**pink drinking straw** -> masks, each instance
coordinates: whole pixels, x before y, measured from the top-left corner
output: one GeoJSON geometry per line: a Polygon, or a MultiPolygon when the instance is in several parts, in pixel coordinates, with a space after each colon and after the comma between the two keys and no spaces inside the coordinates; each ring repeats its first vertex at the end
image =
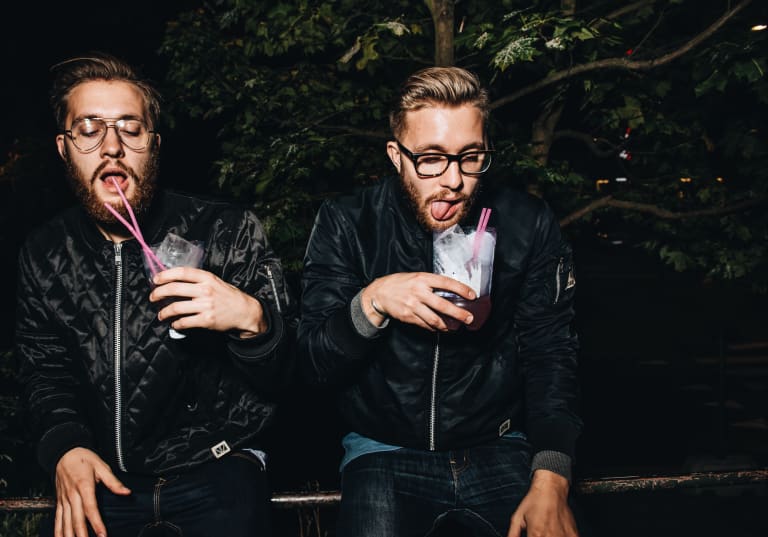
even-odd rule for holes
{"type": "Polygon", "coordinates": [[[105,202],[104,204],[107,209],[127,228],[140,244],[148,259],[150,270],[153,276],[158,272],[165,270],[165,266],[160,261],[155,254],[147,244],[144,239],[133,211],[130,205],[115,178],[111,179],[134,225],[132,225],[109,204],[105,202]]]}
{"type": "Polygon", "coordinates": [[[473,255],[472,260],[476,263],[481,244],[488,222],[491,212],[491,208],[482,208],[474,239],[473,246],[473,255]]]}

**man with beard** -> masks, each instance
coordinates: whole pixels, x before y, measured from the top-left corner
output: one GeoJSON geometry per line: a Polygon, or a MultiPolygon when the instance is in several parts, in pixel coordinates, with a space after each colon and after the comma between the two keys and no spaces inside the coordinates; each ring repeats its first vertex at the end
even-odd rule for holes
{"type": "Polygon", "coordinates": [[[492,159],[487,133],[488,97],[475,75],[457,67],[424,69],[411,75],[401,87],[389,118],[394,140],[387,143],[386,150],[399,175],[338,199],[326,200],[319,210],[306,251],[302,279],[302,309],[298,335],[300,369],[309,381],[336,390],[345,433],[341,481],[342,497],[337,534],[341,537],[399,537],[431,535],[509,535],[574,536],[578,532],[568,501],[572,459],[581,424],[575,410],[577,395],[576,360],[577,340],[572,331],[574,284],[570,250],[561,235],[556,218],[543,200],[508,188],[479,188],[492,159]],[[495,228],[496,240],[490,315],[480,329],[468,330],[474,315],[434,292],[447,291],[472,301],[478,297],[472,287],[433,272],[433,235],[457,225],[475,224],[484,207],[492,210],[488,227],[495,228]],[[448,330],[447,317],[462,323],[458,330],[448,330]]]}
{"type": "Polygon", "coordinates": [[[273,420],[278,394],[291,372],[291,315],[294,308],[282,278],[281,265],[269,245],[259,218],[247,207],[156,189],[160,135],[155,131],[160,109],[158,92],[125,62],[104,53],[70,59],[55,66],[51,100],[59,132],[55,140],[80,203],[32,231],[20,252],[16,344],[29,421],[40,464],[55,479],[56,509],[52,535],[62,537],[95,535],[112,537],[145,534],[200,536],[222,535],[265,536],[270,534],[268,483],[265,470],[264,434],[273,420]],[[146,243],[158,244],[170,233],[205,247],[201,268],[175,267],[148,275],[140,242],[104,204],[111,206],[130,224],[130,206],[146,243]]]}

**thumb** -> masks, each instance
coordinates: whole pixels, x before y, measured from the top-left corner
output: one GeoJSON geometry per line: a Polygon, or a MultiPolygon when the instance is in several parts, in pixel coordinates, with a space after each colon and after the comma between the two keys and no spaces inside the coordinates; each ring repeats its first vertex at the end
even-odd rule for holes
{"type": "Polygon", "coordinates": [[[507,537],[521,537],[521,533],[523,528],[522,517],[513,516],[511,520],[510,526],[507,537]]]}
{"type": "Polygon", "coordinates": [[[107,466],[95,471],[96,479],[108,488],[112,492],[119,495],[127,495],[131,494],[131,490],[126,487],[113,473],[107,466]]]}

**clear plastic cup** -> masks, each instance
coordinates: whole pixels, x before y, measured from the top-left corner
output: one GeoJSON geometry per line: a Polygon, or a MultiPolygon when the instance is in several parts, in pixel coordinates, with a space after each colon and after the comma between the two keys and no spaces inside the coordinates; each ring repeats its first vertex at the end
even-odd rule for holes
{"type": "MultiPolygon", "coordinates": [[[[198,241],[188,241],[182,237],[172,233],[168,233],[162,242],[149,246],[166,269],[181,266],[187,266],[197,268],[201,268],[204,254],[203,242],[198,241]]],[[[151,283],[153,274],[151,263],[145,252],[144,257],[145,268],[148,274],[151,283]]],[[[182,339],[187,336],[169,326],[169,336],[173,339],[182,339]]],[[[174,301],[174,299],[169,299],[160,302],[157,306],[161,309],[174,301]]]]}
{"type": "MultiPolygon", "coordinates": [[[[435,293],[458,306],[471,312],[474,318],[471,324],[465,326],[470,330],[479,330],[489,317],[491,309],[491,288],[496,237],[495,228],[486,228],[478,238],[479,242],[476,248],[475,226],[455,227],[435,235],[433,243],[433,272],[451,277],[469,286],[475,291],[477,298],[473,300],[468,300],[454,293],[443,290],[436,290],[435,293]]],[[[449,330],[456,330],[465,325],[460,320],[440,314],[449,330]]]]}

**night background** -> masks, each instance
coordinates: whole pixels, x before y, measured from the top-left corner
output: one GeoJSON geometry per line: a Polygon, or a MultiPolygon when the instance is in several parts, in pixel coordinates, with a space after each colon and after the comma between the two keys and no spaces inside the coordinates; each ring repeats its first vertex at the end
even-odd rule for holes
{"type": "MultiPolygon", "coordinates": [[[[507,181],[540,194],[552,204],[574,249],[584,429],[576,462],[577,478],[768,469],[768,253],[767,192],[768,32],[751,29],[768,21],[766,2],[686,1],[455,2],[455,64],[477,69],[498,104],[491,127],[499,156],[488,181],[507,181]],[[659,67],[633,70],[599,68],[501,103],[515,92],[566,68],[609,57],[645,61],[679,50],[732,7],[749,3],[693,49],[659,67]],[[606,17],[634,5],[634,11],[606,17]]],[[[137,2],[130,3],[18,4],[0,10],[2,69],[0,124],[0,359],[0,497],[52,494],[26,443],[18,414],[11,352],[14,320],[16,251],[27,230],[72,202],[54,145],[55,128],[47,99],[50,66],[73,54],[102,49],[129,60],[158,84],[165,98],[160,180],[161,186],[253,202],[263,217],[275,247],[296,281],[304,242],[316,208],[323,197],[377,180],[389,171],[384,156],[386,97],[406,74],[434,60],[435,49],[429,10],[423,2],[232,2],[137,2]]],[[[577,497],[591,536],[768,536],[768,521],[763,514],[768,496],[765,482],[751,485],[585,495],[577,497]]],[[[329,395],[299,386],[290,394],[275,432],[270,465],[275,490],[337,490],[340,431],[329,395]]],[[[314,528],[298,526],[294,512],[277,512],[280,535],[314,535],[314,528]]],[[[0,519],[1,535],[25,535],[17,515],[0,519]]],[[[333,536],[333,507],[320,511],[321,531],[333,536]]]]}

